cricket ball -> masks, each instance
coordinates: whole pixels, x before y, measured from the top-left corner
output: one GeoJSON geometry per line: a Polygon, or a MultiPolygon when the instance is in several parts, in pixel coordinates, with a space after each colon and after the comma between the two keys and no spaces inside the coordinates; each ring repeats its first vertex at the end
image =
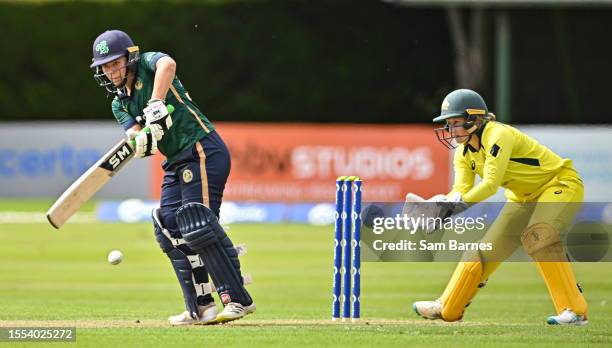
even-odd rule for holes
{"type": "Polygon", "coordinates": [[[118,250],[114,250],[110,251],[107,258],[109,263],[112,265],[116,265],[122,262],[123,256],[122,252],[118,250]]]}

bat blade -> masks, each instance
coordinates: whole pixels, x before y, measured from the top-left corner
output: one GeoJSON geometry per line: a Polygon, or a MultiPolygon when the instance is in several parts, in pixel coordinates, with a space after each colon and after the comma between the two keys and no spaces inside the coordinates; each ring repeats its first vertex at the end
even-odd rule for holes
{"type": "Polygon", "coordinates": [[[75,181],[56,201],[49,209],[46,214],[48,221],[54,228],[58,229],[85,203],[97,192],[126,164],[134,157],[134,152],[132,148],[125,139],[118,143],[99,160],[75,181]]]}

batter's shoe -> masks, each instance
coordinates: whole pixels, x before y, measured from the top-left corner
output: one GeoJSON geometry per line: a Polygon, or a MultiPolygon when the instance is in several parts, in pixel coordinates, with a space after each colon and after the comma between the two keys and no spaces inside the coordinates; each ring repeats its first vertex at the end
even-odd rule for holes
{"type": "Polygon", "coordinates": [[[442,319],[441,315],[442,307],[442,303],[437,300],[433,301],[418,301],[413,303],[412,307],[416,314],[426,319],[434,320],[435,319],[442,319]]]}
{"type": "Polygon", "coordinates": [[[217,310],[216,306],[214,302],[204,306],[198,306],[199,314],[199,319],[193,319],[190,315],[188,311],[182,313],[168,318],[170,324],[174,326],[187,325],[196,324],[203,325],[214,324],[217,316],[217,310]]]}
{"type": "Polygon", "coordinates": [[[585,314],[584,316],[575,314],[572,310],[567,309],[555,316],[551,316],[547,318],[547,324],[552,325],[573,325],[580,326],[588,324],[587,316],[585,314]]]}
{"type": "Polygon", "coordinates": [[[254,303],[250,304],[252,305],[245,306],[239,303],[234,302],[230,302],[224,307],[223,311],[218,314],[216,318],[215,323],[223,323],[240,319],[248,314],[252,313],[257,309],[254,303]]]}

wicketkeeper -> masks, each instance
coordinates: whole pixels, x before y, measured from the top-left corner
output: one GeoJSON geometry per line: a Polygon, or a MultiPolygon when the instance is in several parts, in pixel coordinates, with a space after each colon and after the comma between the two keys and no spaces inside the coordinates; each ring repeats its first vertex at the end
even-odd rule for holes
{"type": "Polygon", "coordinates": [[[152,214],[155,236],[163,252],[168,256],[175,271],[184,296],[186,312],[168,318],[172,325],[220,323],[237,319],[255,311],[255,304],[244,286],[237,253],[231,241],[218,221],[219,211],[231,164],[229,151],[212,124],[196,106],[175,74],[176,62],[166,54],[158,52],[141,53],[127,34],[118,30],[111,30],[98,35],[93,44],[93,62],[90,67],[94,69],[94,79],[113,96],[112,109],[114,116],[126,132],[127,136],[135,141],[135,156],[142,158],[161,152],[166,158],[163,164],[164,175],[161,191],[160,208],[154,210],[152,214]],[[223,312],[218,313],[211,293],[212,287],[208,277],[209,273],[224,306],[223,312]],[[167,105],[174,105],[174,112],[170,115],[167,105]]]}
{"type": "Polygon", "coordinates": [[[461,319],[468,304],[503,260],[509,257],[521,244],[536,263],[554,304],[557,314],[546,319],[548,324],[572,325],[587,325],[587,304],[577,283],[561,242],[560,231],[566,230],[576,214],[584,195],[583,182],[569,159],[562,158],[527,135],[508,125],[495,121],[495,117],[488,109],[482,97],[474,91],[461,89],[448,94],[442,103],[440,115],[432,120],[437,123],[444,122],[444,126],[435,130],[439,140],[450,149],[456,147],[454,158],[455,179],[451,192],[436,199],[440,206],[439,215],[448,216],[463,211],[470,205],[481,202],[496,193],[499,187],[504,187],[507,201],[498,217],[483,237],[482,242],[491,242],[494,247],[493,251],[467,252],[459,263],[442,295],[436,301],[421,301],[413,303],[413,309],[422,317],[447,321],[456,321],[461,319]],[[482,178],[481,182],[474,186],[475,175],[482,178]]]}

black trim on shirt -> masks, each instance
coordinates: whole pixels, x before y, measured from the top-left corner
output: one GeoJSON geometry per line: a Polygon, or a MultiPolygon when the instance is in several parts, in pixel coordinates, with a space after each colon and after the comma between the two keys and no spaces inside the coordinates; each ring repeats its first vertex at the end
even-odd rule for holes
{"type": "Polygon", "coordinates": [[[536,158],[510,158],[510,160],[515,162],[527,165],[534,166],[540,166],[540,163],[538,159],[536,158]]]}

